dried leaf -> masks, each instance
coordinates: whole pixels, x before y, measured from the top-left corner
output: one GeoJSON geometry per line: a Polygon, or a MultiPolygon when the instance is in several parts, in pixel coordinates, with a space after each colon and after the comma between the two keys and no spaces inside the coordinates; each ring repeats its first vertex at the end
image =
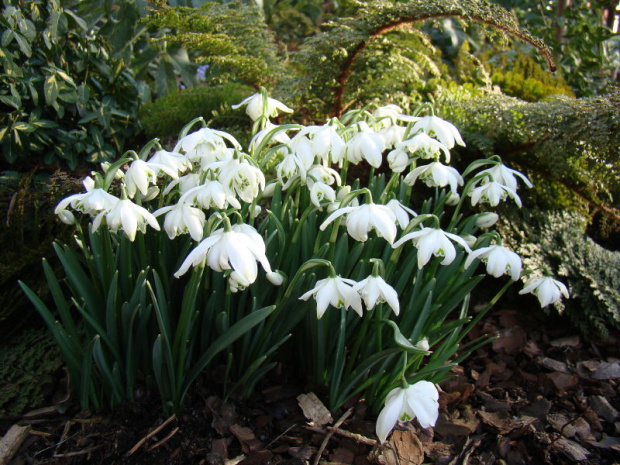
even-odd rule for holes
{"type": "Polygon", "coordinates": [[[297,397],[299,405],[302,410],[305,417],[309,420],[320,426],[326,425],[332,423],[333,419],[330,412],[315,394],[311,392],[307,394],[302,394],[297,397]]]}

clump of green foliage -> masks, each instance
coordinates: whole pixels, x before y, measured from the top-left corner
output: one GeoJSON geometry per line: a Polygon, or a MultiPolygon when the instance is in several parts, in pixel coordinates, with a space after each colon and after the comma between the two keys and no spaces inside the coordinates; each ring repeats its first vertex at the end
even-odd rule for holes
{"type": "Polygon", "coordinates": [[[36,330],[31,329],[21,332],[18,341],[13,341],[6,346],[0,347],[0,411],[0,417],[20,415],[29,409],[43,406],[53,392],[58,372],[63,364],[58,347],[49,331],[40,329],[36,330]]]}
{"type": "Polygon", "coordinates": [[[233,127],[238,125],[247,126],[247,119],[237,111],[231,110],[231,104],[239,103],[244,98],[252,93],[252,88],[241,84],[229,83],[220,85],[206,86],[196,86],[158,99],[151,103],[143,105],[140,112],[140,118],[148,137],[168,137],[178,134],[187,122],[201,116],[206,120],[218,127],[233,127]]]}
{"type": "Polygon", "coordinates": [[[160,3],[145,20],[150,29],[167,30],[171,32],[160,39],[153,39],[157,42],[163,41],[181,45],[192,54],[195,63],[210,65],[206,78],[207,83],[218,84],[233,81],[240,81],[255,87],[272,83],[283,70],[281,57],[275,44],[274,34],[267,26],[257,5],[252,2],[234,1],[224,3],[208,2],[198,8],[179,7],[173,8],[160,3]]]}
{"type": "Polygon", "coordinates": [[[519,221],[504,222],[503,229],[508,233],[507,240],[523,259],[524,265],[547,270],[562,277],[570,289],[571,299],[554,305],[557,310],[566,314],[575,326],[590,337],[606,337],[611,328],[620,330],[620,252],[607,250],[598,244],[585,234],[587,222],[583,216],[565,211],[547,212],[539,212],[527,214],[519,221]]]}
{"type": "Polygon", "coordinates": [[[0,16],[0,24],[4,32],[0,46],[0,137],[4,161],[11,163],[18,161],[39,164],[43,161],[48,164],[60,164],[72,168],[86,161],[101,161],[114,158],[123,151],[124,142],[138,132],[137,114],[140,103],[140,93],[131,71],[127,69],[122,61],[110,57],[108,46],[86,22],[72,11],[61,7],[58,0],[5,3],[0,16]]]}
{"type": "Polygon", "coordinates": [[[506,53],[501,55],[491,62],[491,78],[494,85],[498,85],[505,94],[530,102],[535,102],[552,95],[563,95],[574,97],[574,92],[561,75],[553,75],[546,70],[533,58],[522,53],[517,53],[516,58],[511,59],[506,53]]]}
{"type": "Polygon", "coordinates": [[[465,92],[458,90],[456,100],[449,91],[437,98],[441,101],[441,114],[455,122],[468,142],[468,149],[472,152],[481,152],[488,155],[499,154],[503,159],[540,180],[537,184],[541,190],[537,200],[543,203],[545,208],[573,208],[576,204],[601,210],[609,217],[620,218],[618,199],[620,192],[620,167],[617,157],[617,151],[620,144],[620,91],[596,97],[576,99],[558,97],[535,103],[529,103],[497,93],[465,92]]]}

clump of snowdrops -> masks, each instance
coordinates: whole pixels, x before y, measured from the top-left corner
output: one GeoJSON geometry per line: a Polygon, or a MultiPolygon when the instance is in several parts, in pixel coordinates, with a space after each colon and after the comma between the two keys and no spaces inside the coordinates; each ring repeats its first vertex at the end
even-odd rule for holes
{"type": "Polygon", "coordinates": [[[45,261],[44,266],[57,312],[53,312],[22,282],[22,286],[48,324],[60,346],[83,407],[99,407],[133,399],[140,389],[157,386],[165,412],[179,411],[192,384],[202,373],[217,369],[224,393],[247,394],[279,360],[298,366],[309,383],[327,386],[327,405],[334,411],[352,398],[361,397],[378,413],[377,435],[383,443],[397,422],[417,418],[422,427],[434,425],[438,415],[438,383],[466,356],[490,340],[488,336],[470,340],[464,337],[513,282],[528,279],[522,292],[536,293],[543,307],[569,294],[562,283],[531,270],[525,273],[518,255],[504,247],[500,235],[492,229],[498,215],[474,207],[493,207],[506,200],[521,207],[517,184],[532,185],[524,175],[505,166],[498,157],[475,161],[462,174],[449,165],[451,148],[464,143],[456,127],[434,115],[429,105],[422,105],[410,116],[394,105],[353,110],[322,125],[273,124],[270,118],[293,110],[261,92],[240,103],[254,122],[251,143],[243,148],[232,135],[209,127],[199,118],[185,126],[175,146],[166,151],[155,139],[138,153],[132,152],[84,180],[85,192],[62,199],[55,211],[62,221],[76,226],[77,248],[55,244],[66,277],[60,281],[45,261]],[[470,315],[469,295],[485,276],[478,268],[497,278],[507,275],[506,284],[483,311],[470,315]],[[369,181],[347,183],[350,166],[366,163],[369,181]],[[413,211],[414,192],[421,183],[435,193],[413,211]],[[375,170],[387,164],[389,175],[375,175],[375,170]],[[75,217],[76,212],[88,218],[88,223],[75,217]]]}

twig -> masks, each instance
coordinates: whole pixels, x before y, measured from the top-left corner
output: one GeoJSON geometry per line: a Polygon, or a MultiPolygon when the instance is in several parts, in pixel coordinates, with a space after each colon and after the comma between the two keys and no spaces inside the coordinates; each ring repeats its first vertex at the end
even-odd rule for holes
{"type": "Polygon", "coordinates": [[[0,440],[0,464],[6,464],[10,462],[14,456],[19,450],[21,446],[27,437],[31,428],[28,426],[22,426],[15,424],[8,431],[0,440]]]}
{"type": "Polygon", "coordinates": [[[292,429],[297,426],[298,426],[297,423],[295,423],[287,428],[287,429],[275,438],[269,443],[265,446],[265,449],[267,449],[273,444],[281,438],[286,434],[292,429]]]}
{"type": "Polygon", "coordinates": [[[134,454],[145,442],[158,433],[176,418],[176,415],[173,415],[164,421],[161,425],[138,441],[134,446],[125,456],[130,456],[134,454]]]}
{"type": "Polygon", "coordinates": [[[105,446],[105,444],[99,444],[99,445],[91,447],[92,448],[85,449],[78,451],[76,451],[60,454],[53,453],[53,457],[56,458],[70,457],[88,454],[105,446]]]}
{"type": "MultiPolygon", "coordinates": [[[[376,440],[366,437],[360,434],[354,433],[340,428],[332,427],[327,427],[327,430],[333,431],[334,433],[347,438],[352,439],[356,442],[371,446],[374,446],[378,444],[376,440]]],[[[305,428],[311,431],[319,433],[325,434],[327,433],[326,429],[316,426],[305,426],[305,428]]]]}
{"type": "Polygon", "coordinates": [[[340,426],[353,412],[353,408],[351,408],[346,411],[334,425],[333,428],[329,428],[329,431],[325,437],[316,455],[314,460],[313,465],[318,465],[322,454],[326,448],[327,444],[335,432],[334,430],[340,426]]]}
{"type": "Polygon", "coordinates": [[[155,444],[148,448],[148,452],[155,449],[162,445],[166,442],[177,433],[180,429],[177,425],[164,439],[163,439],[155,444]]]}

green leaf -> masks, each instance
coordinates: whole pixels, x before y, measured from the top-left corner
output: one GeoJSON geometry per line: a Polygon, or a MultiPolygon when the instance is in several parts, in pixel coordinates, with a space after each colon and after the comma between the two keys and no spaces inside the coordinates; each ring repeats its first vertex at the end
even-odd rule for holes
{"type": "Polygon", "coordinates": [[[10,95],[0,95],[0,102],[1,102],[16,109],[17,110],[19,110],[21,106],[21,99],[17,97],[10,95]]]}
{"type": "Polygon", "coordinates": [[[55,104],[59,94],[59,86],[57,81],[55,75],[51,75],[46,78],[44,85],[44,94],[47,105],[53,105],[55,104]]]}
{"type": "Polygon", "coordinates": [[[30,45],[30,44],[26,38],[17,32],[16,33],[15,31],[14,36],[22,53],[28,57],[32,57],[32,49],[30,45]]]}

